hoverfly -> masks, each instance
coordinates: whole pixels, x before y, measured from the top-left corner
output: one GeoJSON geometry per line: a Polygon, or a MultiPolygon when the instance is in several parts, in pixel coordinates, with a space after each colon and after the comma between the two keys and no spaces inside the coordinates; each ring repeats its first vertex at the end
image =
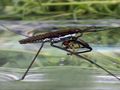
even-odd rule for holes
{"type": "MultiPolygon", "coordinates": [[[[65,51],[68,52],[69,55],[74,55],[80,58],[82,58],[87,61],[90,62],[90,63],[95,65],[105,71],[112,76],[119,80],[120,80],[120,78],[119,78],[114,74],[101,66],[93,61],[79,54],[88,52],[92,51],[92,47],[86,42],[79,37],[82,37],[84,33],[87,33],[100,31],[104,31],[104,29],[100,29],[101,28],[100,27],[88,27],[84,29],[75,28],[71,28],[59,30],[53,31],[48,32],[41,34],[30,36],[27,35],[22,32],[16,30],[16,31],[14,30],[15,33],[20,34],[26,36],[27,36],[27,38],[20,40],[19,41],[20,44],[37,43],[41,43],[41,45],[39,49],[34,57],[32,61],[28,67],[26,71],[22,77],[21,80],[23,80],[27,74],[35,60],[36,60],[37,57],[44,45],[44,44],[48,42],[52,47],[60,49],[65,51]],[[56,45],[57,43],[61,43],[62,45],[60,46],[56,45]],[[86,50],[81,50],[81,49],[85,49],[86,50]],[[100,28],[99,29],[98,29],[96,28],[100,28]]],[[[2,26],[8,30],[13,31],[9,29],[9,28],[2,24],[1,26],[2,26]]]]}

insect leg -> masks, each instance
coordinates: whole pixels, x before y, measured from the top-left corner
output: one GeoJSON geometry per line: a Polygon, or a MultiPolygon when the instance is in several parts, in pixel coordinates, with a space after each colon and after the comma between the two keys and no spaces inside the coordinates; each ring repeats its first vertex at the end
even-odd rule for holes
{"type": "Polygon", "coordinates": [[[85,48],[89,49],[84,51],[78,52],[77,53],[77,54],[82,53],[88,52],[92,51],[92,47],[90,47],[90,45],[86,42],[80,39],[79,38],[79,42],[78,40],[77,42],[84,47],[81,48],[85,48]]]}
{"type": "Polygon", "coordinates": [[[100,68],[109,74],[114,77],[118,80],[120,81],[120,78],[118,77],[114,74],[100,65],[89,59],[85,57],[83,57],[83,56],[68,50],[60,47],[56,45],[54,45],[54,42],[51,42],[51,46],[65,51],[71,53],[76,56],[80,58],[82,58],[87,61],[91,63],[92,64],[93,64],[98,67],[100,68]]]}
{"type": "Polygon", "coordinates": [[[27,69],[21,79],[22,81],[24,79],[32,65],[36,59],[44,45],[44,42],[42,42],[42,44],[39,49],[32,61],[27,69]]]}

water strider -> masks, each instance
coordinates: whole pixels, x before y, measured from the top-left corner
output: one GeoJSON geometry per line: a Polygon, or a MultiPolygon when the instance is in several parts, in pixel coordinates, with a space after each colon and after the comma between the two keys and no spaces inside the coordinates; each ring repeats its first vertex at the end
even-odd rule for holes
{"type": "MultiPolygon", "coordinates": [[[[104,31],[104,29],[97,30],[98,26],[97,28],[95,27],[87,27],[89,28],[81,29],[77,28],[73,28],[65,29],[57,31],[47,32],[39,35],[31,36],[29,38],[29,36],[25,39],[20,40],[19,42],[20,44],[35,43],[42,43],[37,53],[30,64],[26,71],[22,77],[21,80],[23,80],[27,74],[32,65],[36,59],[41,50],[46,42],[49,42],[51,46],[65,51],[69,53],[71,56],[72,54],[80,58],[82,58],[87,61],[93,64],[102,69],[108,73],[112,76],[119,80],[120,80],[120,78],[117,77],[117,76],[106,69],[98,64],[87,58],[82,56],[82,55],[79,54],[84,53],[92,51],[92,47],[86,42],[79,37],[82,37],[84,33],[87,33],[100,31],[104,31]],[[61,46],[57,45],[56,44],[58,43],[62,43],[62,45],[61,46]]],[[[1,25],[4,27],[9,30],[9,28],[5,27],[7,26],[1,25]]]]}

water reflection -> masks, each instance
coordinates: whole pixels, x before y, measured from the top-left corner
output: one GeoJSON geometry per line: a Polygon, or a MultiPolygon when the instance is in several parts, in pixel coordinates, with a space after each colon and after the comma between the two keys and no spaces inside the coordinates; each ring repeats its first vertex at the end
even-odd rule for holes
{"type": "MultiPolygon", "coordinates": [[[[96,80],[94,81],[97,83],[120,83],[117,79],[116,81],[115,78],[111,76],[105,75],[97,75],[99,76],[94,76],[96,80]]],[[[119,76],[119,78],[120,78],[120,77],[119,76]]]]}
{"type": "Polygon", "coordinates": [[[45,74],[29,74],[31,75],[27,75],[24,80],[21,81],[31,82],[35,82],[46,81],[51,81],[45,78],[45,74]]]}
{"type": "Polygon", "coordinates": [[[4,88],[5,84],[7,89],[4,90],[10,90],[10,88],[20,88],[18,89],[28,88],[30,90],[44,90],[42,89],[49,90],[56,90],[56,88],[60,90],[93,90],[120,90],[119,83],[120,85],[120,81],[117,80],[113,77],[109,75],[100,74],[95,70],[79,69],[81,68],[75,67],[65,67],[61,66],[59,67],[55,67],[45,68],[40,70],[44,72],[40,72],[35,70],[34,75],[33,72],[29,73],[25,79],[26,80],[20,81],[15,82],[16,79],[17,81],[19,77],[20,78],[23,72],[22,73],[18,73],[13,75],[9,74],[6,74],[6,72],[1,73],[0,76],[0,87],[3,86],[4,88]],[[19,85],[22,86],[24,87],[19,87],[19,85]],[[3,83],[2,81],[7,81],[3,83]],[[29,88],[28,86],[29,84],[29,88]],[[10,82],[12,83],[9,83],[10,82]]]}
{"type": "Polygon", "coordinates": [[[0,73],[0,81],[12,81],[20,79],[16,76],[11,74],[5,73],[0,73]]]}

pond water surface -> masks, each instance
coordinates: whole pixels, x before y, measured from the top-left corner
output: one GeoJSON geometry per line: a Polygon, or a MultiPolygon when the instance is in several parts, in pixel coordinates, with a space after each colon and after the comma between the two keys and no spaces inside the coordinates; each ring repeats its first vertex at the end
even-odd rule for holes
{"type": "MultiPolygon", "coordinates": [[[[19,72],[18,74],[14,68],[14,72],[15,73],[11,74],[7,71],[8,72],[1,71],[0,76],[0,86],[2,89],[0,90],[17,90],[15,89],[24,90],[120,90],[120,81],[116,80],[117,79],[113,77],[100,70],[94,69],[82,69],[78,67],[74,66],[65,66],[63,67],[60,66],[56,67],[48,67],[39,69],[35,69],[30,72],[29,75],[27,75],[25,79],[21,81],[21,79],[19,82],[20,77],[21,77],[23,72],[19,72]]],[[[119,74],[115,74],[119,76],[120,76],[119,74]]],[[[11,72],[13,72],[12,70],[11,72]]],[[[5,68],[4,69],[5,71],[5,68]]]]}

